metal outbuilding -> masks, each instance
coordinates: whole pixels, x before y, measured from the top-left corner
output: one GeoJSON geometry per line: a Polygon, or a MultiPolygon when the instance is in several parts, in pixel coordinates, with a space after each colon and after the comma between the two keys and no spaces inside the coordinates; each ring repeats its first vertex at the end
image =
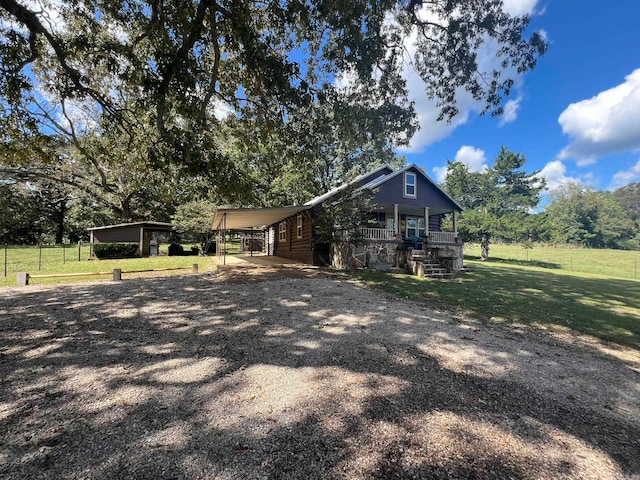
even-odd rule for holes
{"type": "Polygon", "coordinates": [[[91,249],[91,256],[93,256],[93,246],[97,243],[118,243],[122,242],[133,243],[138,243],[139,247],[138,252],[141,257],[150,256],[151,242],[154,232],[170,232],[176,229],[174,225],[169,223],[148,221],[141,222],[127,223],[97,227],[89,228],[91,249]]]}

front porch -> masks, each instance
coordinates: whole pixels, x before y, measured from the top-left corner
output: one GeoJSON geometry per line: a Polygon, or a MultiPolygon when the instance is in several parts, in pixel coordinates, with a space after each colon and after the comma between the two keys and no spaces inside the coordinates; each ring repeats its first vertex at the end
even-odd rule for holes
{"type": "MultiPolygon", "coordinates": [[[[405,223],[404,235],[397,233],[395,229],[363,227],[359,231],[360,239],[364,241],[352,249],[352,260],[350,266],[354,268],[371,268],[381,270],[387,270],[393,267],[401,268],[410,273],[422,276],[431,276],[439,278],[448,278],[463,267],[463,246],[457,232],[430,231],[426,228],[424,233],[420,231],[421,236],[407,235],[407,228],[405,223]]],[[[413,233],[410,225],[408,233],[413,233]]]]}
{"type": "MultiPolygon", "coordinates": [[[[370,242],[385,241],[399,243],[403,243],[402,237],[392,229],[380,228],[361,228],[360,231],[361,238],[370,242]]],[[[426,231],[422,238],[416,236],[421,244],[424,246],[444,244],[456,244],[458,240],[458,236],[457,232],[426,231]]],[[[413,238],[408,236],[405,238],[413,238]]]]}

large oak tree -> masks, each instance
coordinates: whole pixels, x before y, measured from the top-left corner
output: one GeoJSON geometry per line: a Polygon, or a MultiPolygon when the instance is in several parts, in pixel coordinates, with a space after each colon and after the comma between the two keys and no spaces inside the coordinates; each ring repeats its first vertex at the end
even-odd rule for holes
{"type": "MultiPolygon", "coordinates": [[[[516,76],[532,68],[548,46],[541,35],[527,30],[531,18],[506,14],[501,0],[446,0],[416,1],[324,0],[311,2],[299,0],[252,2],[247,0],[153,1],[86,0],[54,1],[0,0],[0,130],[2,134],[2,162],[17,166],[43,161],[56,163],[63,157],[51,153],[61,144],[51,120],[59,120],[64,105],[90,105],[101,117],[87,134],[111,141],[115,153],[132,143],[140,146],[136,169],[145,170],[169,162],[185,167],[189,174],[202,175],[231,201],[248,186],[236,181],[242,174],[237,163],[252,156],[258,168],[245,170],[260,177],[271,156],[229,149],[230,140],[271,150],[274,138],[287,145],[296,163],[285,167],[296,172],[310,164],[312,181],[322,185],[336,172],[351,170],[341,163],[382,157],[408,141],[416,127],[415,113],[408,99],[403,70],[408,61],[424,81],[426,95],[437,100],[444,122],[457,114],[456,97],[460,91],[468,91],[488,112],[500,114],[503,96],[508,95],[516,76]],[[496,62],[485,70],[480,65],[484,45],[495,46],[496,62]],[[331,156],[327,178],[321,178],[323,155],[331,156]],[[42,115],[43,100],[54,106],[47,117],[42,115]],[[331,121],[331,131],[323,132],[320,127],[331,121]],[[407,59],[409,45],[416,55],[407,59]],[[313,162],[300,161],[313,153],[313,162]]],[[[85,155],[74,141],[68,141],[76,154],[85,155]]]]}

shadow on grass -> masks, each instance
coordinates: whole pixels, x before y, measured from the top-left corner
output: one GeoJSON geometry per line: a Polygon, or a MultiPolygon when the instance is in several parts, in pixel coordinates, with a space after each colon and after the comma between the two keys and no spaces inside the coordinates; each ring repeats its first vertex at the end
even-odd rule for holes
{"type": "MultiPolygon", "coordinates": [[[[638,425],[591,402],[579,403],[559,390],[534,389],[525,381],[512,379],[529,373],[556,372],[557,363],[565,360],[578,388],[589,388],[601,371],[591,372],[592,364],[559,356],[544,346],[503,349],[501,343],[461,341],[471,330],[405,307],[405,302],[390,303],[364,288],[336,277],[325,281],[266,270],[249,277],[247,269],[231,279],[235,285],[204,276],[145,280],[33,290],[17,290],[1,298],[0,427],[2,438],[0,476],[7,479],[38,478],[282,478],[286,479],[379,478],[550,478],[583,476],[583,453],[597,452],[624,474],[640,474],[640,459],[634,442],[640,437],[638,425]],[[475,373],[473,364],[462,370],[448,366],[424,344],[437,348],[465,349],[477,359],[510,370],[514,375],[484,375],[475,373]],[[535,455],[545,447],[554,455],[535,455]]],[[[624,363],[610,360],[619,376],[607,378],[606,396],[613,405],[637,385],[624,363]]],[[[472,287],[487,280],[478,271],[461,279],[472,287]]],[[[420,284],[403,277],[397,283],[411,289],[420,284]]]]}
{"type": "Polygon", "coordinates": [[[608,278],[587,278],[565,274],[561,275],[515,267],[474,262],[469,271],[460,273],[453,281],[435,281],[407,275],[386,276],[382,274],[365,272],[356,275],[392,293],[427,303],[445,310],[460,311],[479,320],[563,328],[590,335],[608,342],[640,349],[640,282],[608,278]]]}
{"type": "MultiPolygon", "coordinates": [[[[560,269],[562,268],[561,264],[536,260],[512,259],[507,259],[499,257],[492,257],[485,261],[485,263],[490,264],[494,263],[526,266],[535,267],[545,268],[550,269],[560,269]]],[[[478,261],[482,261],[480,256],[470,255],[464,255],[465,260],[478,261]]]]}

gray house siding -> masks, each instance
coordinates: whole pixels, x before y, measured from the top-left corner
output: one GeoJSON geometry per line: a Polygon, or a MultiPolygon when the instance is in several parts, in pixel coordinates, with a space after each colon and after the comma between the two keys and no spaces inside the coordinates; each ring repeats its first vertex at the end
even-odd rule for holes
{"type": "Polygon", "coordinates": [[[449,200],[440,190],[429,182],[419,173],[414,169],[410,169],[409,172],[416,173],[416,198],[404,197],[404,173],[399,174],[374,190],[374,195],[373,199],[374,203],[382,205],[387,204],[397,204],[412,207],[428,207],[434,209],[457,209],[454,203],[449,200]]]}
{"type": "Polygon", "coordinates": [[[383,175],[387,175],[393,172],[393,171],[390,167],[386,167],[386,168],[380,170],[376,172],[374,172],[364,177],[359,181],[357,182],[357,186],[363,186],[377,178],[383,175]]]}

